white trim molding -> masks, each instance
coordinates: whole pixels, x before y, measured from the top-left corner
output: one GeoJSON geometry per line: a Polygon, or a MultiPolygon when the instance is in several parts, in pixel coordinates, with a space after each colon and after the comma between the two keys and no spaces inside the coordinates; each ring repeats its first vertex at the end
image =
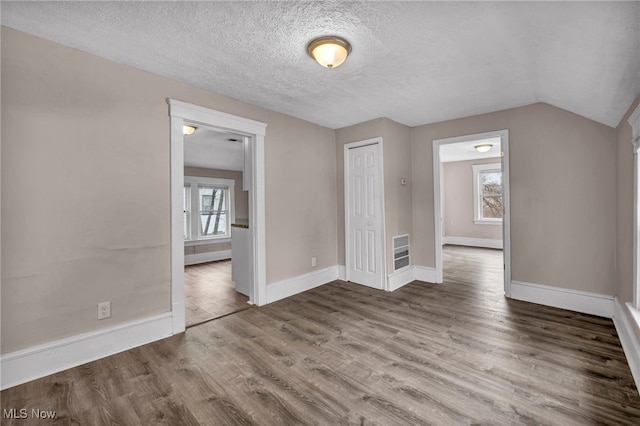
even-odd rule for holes
{"type": "Polygon", "coordinates": [[[437,283],[436,278],[436,270],[435,268],[416,265],[413,266],[414,272],[414,279],[420,281],[432,283],[437,283]]]}
{"type": "Polygon", "coordinates": [[[185,332],[184,303],[184,271],[183,198],[184,176],[184,143],[183,126],[185,122],[200,126],[231,131],[247,138],[244,149],[245,157],[245,165],[251,165],[250,171],[245,170],[250,179],[245,180],[249,193],[249,220],[252,237],[251,283],[249,291],[249,302],[260,306],[266,303],[266,246],[264,142],[267,124],[253,120],[172,99],[167,99],[170,119],[170,196],[171,274],[171,303],[173,315],[173,334],[185,332]]]}
{"type": "Polygon", "coordinates": [[[415,271],[413,266],[407,266],[389,274],[387,282],[388,282],[388,291],[391,292],[396,290],[414,281],[415,279],[415,271]]]}
{"type": "Polygon", "coordinates": [[[172,313],[165,313],[117,325],[109,328],[78,335],[3,355],[0,359],[1,382],[0,386],[2,390],[105,357],[165,338],[172,335],[172,313]]]}
{"type": "MultiPolygon", "coordinates": [[[[267,286],[267,303],[271,303],[303,292],[329,283],[336,280],[346,281],[344,265],[336,265],[328,268],[272,283],[267,286]]],[[[435,282],[435,272],[434,268],[419,266],[408,266],[388,276],[389,288],[387,291],[393,291],[416,280],[433,283],[435,282]]]]}
{"type": "MultiPolygon", "coordinates": [[[[624,352],[637,388],[640,392],[640,342],[632,324],[630,324],[628,317],[625,313],[625,307],[621,306],[619,301],[616,297],[614,306],[615,312],[614,311],[613,321],[621,343],[624,352]]],[[[630,303],[626,303],[626,309],[629,313],[637,325],[636,329],[640,328],[640,313],[630,303]]]]}
{"type": "Polygon", "coordinates": [[[271,303],[303,292],[339,279],[340,271],[340,267],[337,265],[331,267],[272,283],[267,286],[267,294],[266,303],[271,303]]]}
{"type": "Polygon", "coordinates": [[[502,173],[502,168],[501,163],[489,163],[472,165],[473,185],[474,220],[473,220],[474,224],[481,225],[502,225],[502,217],[498,218],[487,218],[483,217],[482,186],[482,182],[480,176],[483,172],[498,172],[502,173]]]}
{"type": "MultiPolygon", "coordinates": [[[[429,276],[428,282],[443,283],[443,262],[442,247],[443,243],[442,226],[442,202],[441,197],[442,187],[440,147],[444,145],[500,137],[502,178],[504,215],[502,220],[504,269],[504,292],[506,297],[511,297],[511,260],[510,227],[510,188],[509,147],[509,131],[505,129],[495,131],[433,140],[433,179],[434,185],[433,189],[434,199],[434,227],[435,233],[434,240],[435,260],[434,274],[432,279],[427,272],[424,276],[429,276]]],[[[416,279],[422,280],[416,273],[416,279]]]]}
{"type": "Polygon", "coordinates": [[[226,249],[228,250],[223,250],[185,255],[184,258],[185,265],[191,265],[209,262],[221,260],[231,259],[231,249],[226,249]]]}
{"type": "Polygon", "coordinates": [[[632,128],[632,132],[633,164],[634,171],[633,184],[633,248],[632,246],[633,254],[632,262],[633,274],[633,305],[635,309],[640,309],[640,215],[640,106],[639,104],[629,118],[628,121],[632,128]]]}
{"type": "Polygon", "coordinates": [[[575,290],[558,287],[516,281],[512,281],[511,286],[511,298],[518,300],[584,313],[607,318],[612,318],[614,314],[614,296],[575,290]]]}
{"type": "Polygon", "coordinates": [[[344,265],[338,265],[338,277],[337,279],[344,281],[346,281],[346,266],[344,265]]]}
{"type": "Polygon", "coordinates": [[[443,236],[442,239],[442,245],[448,244],[475,247],[488,248],[499,249],[503,249],[503,240],[488,239],[467,237],[443,236]]]}

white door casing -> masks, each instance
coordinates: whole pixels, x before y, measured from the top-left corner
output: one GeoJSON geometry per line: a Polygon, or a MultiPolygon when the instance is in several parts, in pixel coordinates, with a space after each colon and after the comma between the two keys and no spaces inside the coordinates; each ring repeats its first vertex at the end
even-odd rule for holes
{"type": "Polygon", "coordinates": [[[386,274],[384,224],[383,181],[381,138],[376,138],[345,145],[345,204],[346,280],[378,289],[386,289],[386,274]]]}
{"type": "Polygon", "coordinates": [[[434,140],[433,141],[434,200],[435,274],[435,283],[443,283],[442,240],[442,233],[441,180],[440,146],[448,144],[477,140],[481,140],[500,136],[502,153],[501,162],[502,167],[503,201],[504,211],[502,224],[503,236],[504,280],[504,292],[506,297],[511,297],[511,279],[510,224],[510,180],[509,157],[509,133],[507,129],[498,131],[434,140]]]}
{"type": "Polygon", "coordinates": [[[184,121],[240,134],[246,137],[246,141],[245,160],[245,165],[249,167],[250,179],[246,179],[249,191],[249,216],[252,249],[251,270],[251,283],[249,291],[249,302],[258,305],[266,304],[266,252],[265,209],[264,156],[264,139],[267,124],[245,118],[171,99],[168,99],[171,132],[170,141],[171,247],[171,305],[173,334],[185,331],[184,268],[183,204],[184,168],[184,146],[183,127],[184,121]]]}

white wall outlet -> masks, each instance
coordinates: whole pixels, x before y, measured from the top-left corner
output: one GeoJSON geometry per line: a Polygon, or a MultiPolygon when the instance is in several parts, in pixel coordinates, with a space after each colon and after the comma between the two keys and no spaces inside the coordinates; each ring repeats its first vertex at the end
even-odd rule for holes
{"type": "Polygon", "coordinates": [[[111,316],[111,303],[112,302],[108,301],[107,302],[103,302],[98,304],[97,307],[97,319],[100,320],[108,318],[111,316]]]}
{"type": "Polygon", "coordinates": [[[312,267],[316,267],[317,265],[317,259],[315,256],[311,258],[311,265],[312,267]]]}

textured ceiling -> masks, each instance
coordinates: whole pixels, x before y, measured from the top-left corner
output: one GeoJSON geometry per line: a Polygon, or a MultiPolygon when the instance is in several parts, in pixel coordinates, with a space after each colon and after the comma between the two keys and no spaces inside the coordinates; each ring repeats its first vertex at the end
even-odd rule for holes
{"type": "Polygon", "coordinates": [[[223,170],[243,171],[244,161],[244,154],[242,141],[243,137],[240,135],[224,132],[220,132],[199,127],[193,134],[184,136],[184,162],[186,166],[199,167],[223,170]],[[228,139],[237,139],[237,141],[231,141],[228,139]]]}
{"type": "Polygon", "coordinates": [[[449,162],[464,161],[491,158],[500,158],[501,148],[500,150],[501,141],[500,137],[495,137],[493,138],[485,139],[447,144],[440,145],[440,161],[444,163],[449,162]],[[489,144],[493,146],[488,152],[482,153],[478,152],[475,148],[475,146],[480,144],[489,144]]]}
{"type": "Polygon", "coordinates": [[[404,124],[413,126],[540,102],[545,102],[615,127],[640,91],[640,2],[333,2],[150,2],[1,2],[1,19],[3,25],[237,99],[333,128],[337,128],[384,116],[404,124]],[[312,38],[329,34],[341,35],[350,41],[354,51],[341,67],[330,71],[319,66],[306,54],[306,45],[312,38]]]}

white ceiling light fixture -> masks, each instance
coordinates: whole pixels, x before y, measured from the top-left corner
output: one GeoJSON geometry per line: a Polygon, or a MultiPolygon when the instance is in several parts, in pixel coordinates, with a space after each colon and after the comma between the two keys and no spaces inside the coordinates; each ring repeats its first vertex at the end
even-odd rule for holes
{"type": "Polygon", "coordinates": [[[474,147],[477,151],[481,153],[485,153],[491,150],[493,146],[492,144],[479,144],[474,147]]]}
{"type": "Polygon", "coordinates": [[[186,135],[190,135],[194,133],[197,128],[193,126],[187,125],[183,125],[183,134],[186,135]]]}
{"type": "Polygon", "coordinates": [[[307,47],[308,54],[324,67],[331,69],[339,66],[344,62],[351,51],[351,46],[347,40],[337,36],[327,36],[312,40],[307,47]]]}

